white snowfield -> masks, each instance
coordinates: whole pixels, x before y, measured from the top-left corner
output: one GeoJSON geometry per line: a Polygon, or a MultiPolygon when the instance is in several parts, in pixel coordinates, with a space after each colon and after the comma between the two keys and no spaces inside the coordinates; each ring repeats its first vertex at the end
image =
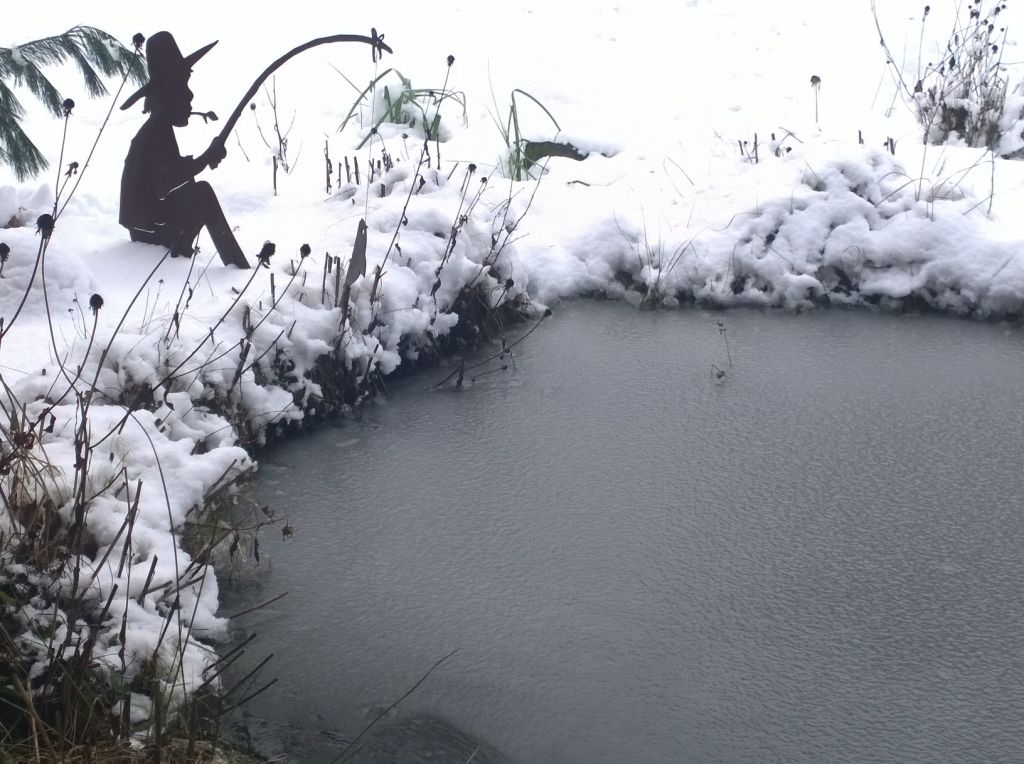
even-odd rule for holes
{"type": "MultiPolygon", "coordinates": [[[[374,65],[365,46],[327,46],[294,59],[240,121],[222,166],[201,176],[211,182],[252,263],[265,239],[278,245],[268,270],[223,268],[204,233],[194,260],[170,259],[160,247],[131,243],[117,221],[120,170],[129,140],[144,120],[140,107],[114,113],[37,269],[36,217],[52,210],[63,123],[47,116],[22,88],[26,129],[52,161],[46,176],[21,184],[0,167],[0,239],[12,250],[0,280],[0,313],[9,329],[0,346],[0,372],[30,421],[52,417],[35,449],[55,469],[46,476],[51,500],[69,508],[82,406],[72,390],[94,389],[86,416],[92,445],[87,526],[96,546],[80,565],[95,615],[119,587],[97,639],[96,658],[129,678],[158,652],[168,691],[179,698],[199,686],[225,628],[212,569],[189,558],[177,534],[193,507],[255,463],[239,444],[240,432],[209,406],[226,407],[256,438],[318,406],[317,359],[338,349],[348,368],[391,373],[458,325],[453,303],[467,285],[480,285],[492,308],[521,297],[529,319],[564,299],[597,294],[648,305],[754,305],[798,311],[828,305],[930,308],[978,318],[1014,318],[1024,313],[1024,173],[1020,164],[974,148],[921,145],[921,130],[886,64],[868,2],[753,4],[709,2],[566,5],[523,1],[432,5],[430,29],[422,27],[423,4],[337,10],[337,4],[292,3],[286,16],[239,18],[199,3],[176,3],[171,16],[137,4],[110,3],[92,10],[61,1],[43,18],[7,18],[0,44],[22,42],[86,22],[125,39],[167,28],[186,53],[217,38],[221,42],[193,68],[194,109],[226,115],[264,65],[304,40],[337,32],[381,31],[396,53],[374,65]],[[385,124],[359,148],[401,81],[392,71],[341,133],[336,132],[361,88],[392,66],[419,88],[458,92],[440,106],[443,139],[421,163],[423,127],[385,124]],[[559,127],[525,95],[515,96],[524,138],[569,142],[590,155],[582,161],[553,157],[536,179],[515,183],[504,177],[510,94],[517,87],[544,105],[559,127]],[[350,319],[336,306],[335,256],[346,269],[360,218],[368,224],[367,273],[352,285],[350,319]],[[272,192],[273,92],[290,160],[272,192]],[[137,498],[131,558],[118,572],[124,521],[137,498]],[[385,152],[395,165],[367,186],[366,172],[385,152]],[[125,399],[151,390],[149,405],[126,414],[125,399]],[[345,161],[361,164],[360,183],[337,174],[345,161]],[[379,300],[370,303],[375,267],[384,263],[379,300]],[[326,193],[325,139],[333,173],[326,193]],[[128,625],[123,650],[118,636],[125,611],[128,625]],[[94,292],[104,299],[97,313],[88,306],[94,292]]],[[[936,3],[922,28],[923,3],[886,2],[880,20],[908,78],[942,51],[955,12],[936,3]]],[[[53,631],[55,591],[73,586],[71,566],[42,571],[23,568],[5,551],[3,578],[21,575],[48,591],[23,610],[26,653],[42,660],[70,629],[86,634],[85,613],[73,624],[62,610],[53,631]]],[[[54,74],[64,93],[77,97],[63,160],[82,164],[112,102],[78,97],[78,75],[70,67],[54,74]]],[[[219,128],[196,118],[177,134],[183,153],[201,153],[219,128]]],[[[1016,82],[1021,56],[1011,34],[1004,45],[1007,73],[1016,82]]],[[[133,708],[139,722],[150,712],[141,694],[133,708]]]]}

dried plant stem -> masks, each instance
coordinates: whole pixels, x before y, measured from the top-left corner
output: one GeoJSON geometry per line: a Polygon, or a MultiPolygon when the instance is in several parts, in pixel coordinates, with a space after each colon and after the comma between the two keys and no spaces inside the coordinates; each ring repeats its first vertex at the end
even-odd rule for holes
{"type": "Polygon", "coordinates": [[[337,764],[355,755],[355,749],[351,754],[347,753],[375,724],[415,691],[428,677],[436,669],[458,652],[458,647],[433,664],[421,678],[407,691],[400,697],[377,715],[342,751],[330,764],[337,764]]]}

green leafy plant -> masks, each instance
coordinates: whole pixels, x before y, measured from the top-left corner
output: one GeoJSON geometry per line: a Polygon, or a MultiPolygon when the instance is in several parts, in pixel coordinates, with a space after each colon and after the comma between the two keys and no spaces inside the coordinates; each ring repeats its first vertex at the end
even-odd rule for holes
{"type": "Polygon", "coordinates": [[[527,92],[520,89],[513,89],[510,98],[511,102],[507,119],[504,124],[498,122],[496,118],[492,117],[501,134],[507,150],[507,157],[504,163],[507,177],[515,181],[520,181],[535,177],[530,173],[535,161],[528,152],[530,141],[524,138],[520,126],[520,111],[516,98],[517,94],[526,97],[541,109],[558,131],[562,130],[557,121],[547,108],[537,99],[527,92]]]}
{"type": "Polygon", "coordinates": [[[141,84],[146,80],[145,68],[141,55],[124,46],[106,32],[90,26],[75,26],[62,34],[37,40],[9,48],[0,48],[0,163],[10,165],[19,181],[34,177],[47,168],[48,162],[21,127],[24,109],[10,86],[24,86],[43,103],[54,116],[63,117],[69,110],[68,102],[43,73],[43,67],[61,64],[70,59],[77,65],[87,92],[93,98],[107,93],[101,77],[126,76],[141,84]]]}
{"type": "Polygon", "coordinates": [[[445,100],[454,100],[462,109],[463,124],[467,122],[466,100],[463,92],[450,90],[446,88],[414,88],[410,79],[396,69],[389,68],[370,82],[364,89],[360,90],[349,80],[345,78],[359,93],[337,129],[339,133],[366,108],[370,108],[377,98],[377,87],[392,72],[400,81],[400,85],[380,85],[380,98],[383,111],[374,121],[370,130],[356,148],[362,148],[373,133],[385,123],[401,125],[420,130],[427,139],[440,140],[441,124],[440,107],[445,100]]]}

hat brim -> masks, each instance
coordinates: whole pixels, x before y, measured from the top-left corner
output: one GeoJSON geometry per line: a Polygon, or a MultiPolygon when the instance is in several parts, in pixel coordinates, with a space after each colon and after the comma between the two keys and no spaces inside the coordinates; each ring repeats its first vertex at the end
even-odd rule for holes
{"type": "MultiPolygon", "coordinates": [[[[192,66],[216,45],[220,41],[217,40],[204,46],[182,59],[182,67],[187,70],[190,70],[192,66]]],[[[153,82],[150,81],[134,93],[127,98],[120,108],[122,110],[127,110],[139,100],[148,95],[155,86],[153,82]]]]}

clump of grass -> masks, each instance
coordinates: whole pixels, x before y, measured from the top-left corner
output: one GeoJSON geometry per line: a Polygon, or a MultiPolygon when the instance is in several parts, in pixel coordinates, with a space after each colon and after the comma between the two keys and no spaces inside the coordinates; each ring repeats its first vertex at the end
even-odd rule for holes
{"type": "MultiPolygon", "coordinates": [[[[491,116],[500,132],[506,147],[507,156],[504,163],[506,176],[515,182],[534,178],[531,170],[534,164],[528,150],[530,142],[523,137],[520,125],[520,109],[516,99],[517,94],[530,100],[543,112],[560,133],[561,128],[553,115],[540,101],[527,92],[520,89],[512,89],[510,97],[510,105],[507,118],[504,123],[498,122],[497,117],[491,116]]],[[[496,112],[498,108],[495,102],[496,112]]]]}

